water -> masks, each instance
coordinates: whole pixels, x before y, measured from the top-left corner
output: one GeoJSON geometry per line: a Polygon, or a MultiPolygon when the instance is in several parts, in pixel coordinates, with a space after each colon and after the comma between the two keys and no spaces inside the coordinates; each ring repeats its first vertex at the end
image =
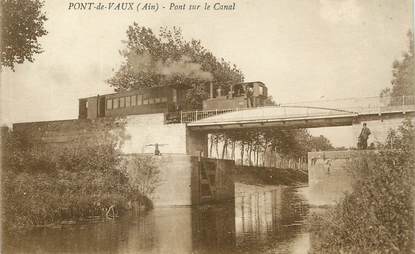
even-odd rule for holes
{"type": "Polygon", "coordinates": [[[309,246],[309,237],[305,223],[305,218],[308,212],[308,206],[302,193],[305,188],[258,186],[236,184],[236,196],[235,201],[226,204],[205,206],[197,208],[182,207],[174,208],[158,208],[141,217],[132,217],[126,216],[118,220],[114,221],[80,225],[67,225],[62,227],[38,229],[23,236],[10,238],[6,237],[3,242],[4,253],[181,253],[307,253],[309,246]]]}

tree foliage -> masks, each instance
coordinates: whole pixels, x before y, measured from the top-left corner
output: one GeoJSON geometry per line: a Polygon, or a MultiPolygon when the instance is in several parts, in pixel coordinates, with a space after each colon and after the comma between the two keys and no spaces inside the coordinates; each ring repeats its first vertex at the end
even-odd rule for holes
{"type": "Polygon", "coordinates": [[[174,27],[171,29],[164,27],[160,28],[159,35],[154,34],[150,28],[142,27],[135,23],[127,29],[127,35],[126,48],[120,52],[125,60],[118,70],[108,82],[114,87],[116,91],[135,89],[158,86],[191,87],[186,96],[188,104],[192,107],[196,108],[201,106],[201,100],[207,96],[208,92],[206,84],[211,81],[223,84],[225,87],[230,83],[243,81],[243,74],[236,66],[229,63],[222,58],[218,59],[207,49],[202,45],[201,41],[193,39],[188,41],[183,38],[181,29],[174,27]]]}
{"type": "Polygon", "coordinates": [[[39,0],[1,0],[1,53],[1,62],[3,66],[8,67],[14,70],[15,64],[20,64],[27,60],[27,61],[34,62],[34,55],[42,52],[42,49],[38,39],[48,33],[44,28],[44,23],[47,19],[44,13],[42,12],[43,2],[39,0]]]}
{"type": "Polygon", "coordinates": [[[314,249],[315,253],[412,253],[414,249],[413,240],[415,236],[414,231],[414,204],[413,199],[414,195],[415,171],[415,129],[408,119],[397,131],[391,131],[385,143],[380,145],[378,153],[366,154],[348,166],[350,172],[354,172],[355,181],[352,192],[346,195],[343,201],[322,216],[315,216],[312,222],[312,233],[318,239],[315,243],[314,249]]]}
{"type": "Polygon", "coordinates": [[[414,40],[412,32],[408,32],[409,46],[409,50],[403,54],[402,60],[395,60],[392,65],[393,69],[392,70],[393,78],[391,82],[392,86],[393,87],[384,89],[381,93],[382,96],[396,96],[415,95],[415,73],[414,50],[414,40]]]}

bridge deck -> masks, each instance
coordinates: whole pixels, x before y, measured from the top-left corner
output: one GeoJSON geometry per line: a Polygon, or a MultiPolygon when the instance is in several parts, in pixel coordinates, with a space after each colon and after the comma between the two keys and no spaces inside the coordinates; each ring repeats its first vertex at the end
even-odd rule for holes
{"type": "Polygon", "coordinates": [[[254,128],[258,127],[275,126],[281,126],[303,128],[352,125],[354,119],[361,117],[379,116],[387,114],[391,115],[411,113],[415,113],[415,96],[405,97],[383,97],[357,98],[293,103],[289,103],[276,106],[272,106],[244,109],[214,110],[206,111],[181,112],[180,121],[187,123],[188,127],[194,129],[254,128]]]}

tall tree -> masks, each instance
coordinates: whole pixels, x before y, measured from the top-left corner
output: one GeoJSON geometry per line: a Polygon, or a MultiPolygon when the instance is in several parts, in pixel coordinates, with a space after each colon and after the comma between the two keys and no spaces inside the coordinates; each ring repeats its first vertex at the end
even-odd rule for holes
{"type": "Polygon", "coordinates": [[[384,96],[387,95],[394,96],[415,95],[415,74],[414,51],[414,41],[413,34],[410,30],[407,35],[409,40],[409,50],[403,54],[402,60],[395,60],[392,66],[393,79],[391,80],[392,88],[388,88],[384,89],[380,94],[384,96]]]}
{"type": "Polygon", "coordinates": [[[125,60],[114,75],[108,82],[114,87],[116,91],[168,85],[179,87],[191,86],[187,93],[187,102],[191,108],[197,108],[201,106],[202,100],[208,96],[207,82],[213,82],[223,84],[226,92],[226,87],[233,82],[242,82],[244,78],[242,72],[235,66],[224,60],[223,58],[219,59],[201,44],[201,41],[192,39],[188,41],[183,38],[181,29],[174,27],[171,29],[164,27],[160,28],[160,32],[157,37],[150,28],[142,27],[135,23],[128,28],[127,33],[126,49],[120,52],[125,60]]]}
{"type": "Polygon", "coordinates": [[[44,23],[47,19],[45,15],[42,11],[43,3],[39,0],[1,0],[1,62],[2,66],[8,67],[14,70],[15,64],[20,64],[26,61],[33,62],[34,58],[34,54],[38,54],[42,52],[42,48],[37,39],[47,34],[47,32],[44,28],[44,23]]]}

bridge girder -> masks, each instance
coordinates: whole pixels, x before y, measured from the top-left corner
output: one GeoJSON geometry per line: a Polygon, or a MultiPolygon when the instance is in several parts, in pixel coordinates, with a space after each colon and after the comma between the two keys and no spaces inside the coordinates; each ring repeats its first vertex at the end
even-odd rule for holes
{"type": "Polygon", "coordinates": [[[413,118],[415,117],[415,111],[405,112],[398,111],[394,112],[389,112],[380,114],[378,113],[363,114],[357,115],[350,114],[334,116],[307,117],[299,118],[277,119],[259,120],[224,122],[203,123],[199,124],[196,122],[188,124],[188,128],[194,131],[207,131],[211,132],[218,131],[240,129],[251,129],[270,128],[291,129],[314,128],[344,126],[352,126],[353,124],[357,124],[364,121],[372,121],[393,118],[404,118],[408,117],[413,118]]]}

